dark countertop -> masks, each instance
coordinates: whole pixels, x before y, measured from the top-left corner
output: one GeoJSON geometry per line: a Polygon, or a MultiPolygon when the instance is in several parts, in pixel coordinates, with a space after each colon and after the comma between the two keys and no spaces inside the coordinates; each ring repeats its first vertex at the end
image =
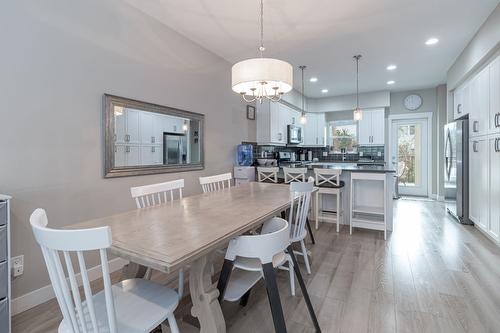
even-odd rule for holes
{"type": "MultiPolygon", "coordinates": [[[[307,167],[308,171],[307,176],[313,175],[313,170],[316,168],[341,169],[342,171],[353,172],[383,173],[395,173],[396,171],[390,167],[379,165],[357,165],[357,163],[339,162],[341,163],[333,162],[335,163],[323,162],[316,162],[304,165],[300,165],[290,164],[289,167],[307,167]]],[[[280,165],[280,175],[282,176],[283,171],[282,167],[287,165],[280,165]]]]}

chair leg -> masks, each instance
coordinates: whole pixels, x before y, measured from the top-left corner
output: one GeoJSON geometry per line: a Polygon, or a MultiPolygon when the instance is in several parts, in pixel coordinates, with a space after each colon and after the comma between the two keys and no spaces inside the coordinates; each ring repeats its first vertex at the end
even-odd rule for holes
{"type": "Polygon", "coordinates": [[[337,193],[336,198],[337,207],[336,208],[336,229],[337,233],[339,232],[339,228],[340,212],[340,195],[341,194],[337,193]]]}
{"type": "Polygon", "coordinates": [[[306,225],[308,230],[309,236],[310,234],[312,244],[315,244],[315,241],[311,226],[310,225],[309,218],[306,218],[306,225]]]}
{"type": "Polygon", "coordinates": [[[281,303],[274,269],[272,263],[262,264],[263,269],[264,279],[272,314],[275,330],[275,332],[280,333],[286,333],[287,331],[286,327],[281,303]]]}
{"type": "Polygon", "coordinates": [[[171,333],[180,333],[175,317],[173,313],[172,313],[167,317],[171,333]]]}
{"type": "Polygon", "coordinates": [[[319,193],[316,193],[315,196],[315,218],[316,230],[318,230],[319,226],[319,193]]]}
{"type": "Polygon", "coordinates": [[[152,269],[148,267],[144,276],[144,279],[149,280],[151,279],[152,275],[152,269]]]}
{"type": "Polygon", "coordinates": [[[290,244],[287,249],[287,251],[291,258],[293,265],[294,271],[298,281],[310,315],[317,333],[321,333],[321,330],[311,302],[308,294],[307,289],[303,280],[298,263],[294,254],[292,245],[290,244]]]}
{"type": "Polygon", "coordinates": [[[241,298],[239,304],[244,307],[247,305],[249,297],[250,297],[251,289],[251,287],[241,298]]]}
{"type": "Polygon", "coordinates": [[[234,262],[230,260],[226,259],[224,259],[223,267],[222,268],[217,285],[217,289],[219,290],[219,295],[218,299],[220,303],[221,303],[224,298],[224,294],[234,265],[234,262]]]}
{"type": "Polygon", "coordinates": [[[179,299],[182,299],[184,286],[184,270],[182,269],[180,269],[178,279],[179,279],[178,284],[178,289],[179,299]]]}
{"type": "Polygon", "coordinates": [[[295,280],[293,263],[290,258],[288,261],[289,276],[290,280],[291,295],[294,296],[295,296],[295,280]]]}
{"type": "Polygon", "coordinates": [[[300,242],[304,259],[305,265],[306,265],[306,269],[308,274],[311,274],[311,271],[308,257],[307,250],[305,246],[304,240],[301,240],[300,242]]]}

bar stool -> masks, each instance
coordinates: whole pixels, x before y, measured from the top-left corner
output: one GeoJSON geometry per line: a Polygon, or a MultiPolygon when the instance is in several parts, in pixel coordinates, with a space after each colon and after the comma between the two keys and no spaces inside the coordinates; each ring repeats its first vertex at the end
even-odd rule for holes
{"type": "Polygon", "coordinates": [[[284,177],[284,182],[287,184],[294,181],[300,182],[298,181],[305,182],[306,178],[307,168],[297,168],[283,167],[284,177]]]}
{"type": "Polygon", "coordinates": [[[314,169],[315,177],[315,185],[320,189],[316,192],[315,205],[316,229],[319,229],[319,220],[321,219],[327,221],[336,221],[336,231],[339,232],[339,223],[341,218],[343,218],[343,211],[342,196],[345,183],[339,179],[342,171],[341,169],[314,169]],[[322,197],[323,194],[332,195],[336,195],[336,205],[335,218],[325,215],[323,210],[319,208],[319,201],[322,197]]]}
{"type": "Polygon", "coordinates": [[[275,183],[279,183],[278,174],[279,168],[277,167],[257,167],[258,182],[275,183]]]}

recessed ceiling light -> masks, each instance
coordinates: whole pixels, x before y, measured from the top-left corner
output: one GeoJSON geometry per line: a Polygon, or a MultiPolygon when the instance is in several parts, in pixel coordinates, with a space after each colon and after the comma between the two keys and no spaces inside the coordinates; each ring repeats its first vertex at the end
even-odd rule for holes
{"type": "Polygon", "coordinates": [[[395,81],[394,80],[389,80],[391,81],[387,81],[388,86],[389,85],[391,85],[395,84],[395,81]]]}
{"type": "Polygon", "coordinates": [[[322,89],[321,92],[324,93],[328,93],[328,89],[322,89]]]}
{"type": "Polygon", "coordinates": [[[316,77],[311,77],[309,81],[312,82],[317,82],[318,80],[318,78],[316,77]]]}
{"type": "Polygon", "coordinates": [[[428,39],[425,43],[427,45],[434,45],[438,43],[439,41],[439,39],[437,38],[432,38],[428,39]]]}
{"type": "Polygon", "coordinates": [[[385,68],[390,71],[397,69],[397,66],[395,65],[389,65],[385,68]]]}

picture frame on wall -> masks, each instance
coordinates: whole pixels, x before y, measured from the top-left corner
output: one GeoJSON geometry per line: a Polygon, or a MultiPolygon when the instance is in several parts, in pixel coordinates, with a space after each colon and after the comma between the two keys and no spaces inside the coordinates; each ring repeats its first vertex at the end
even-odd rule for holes
{"type": "Polygon", "coordinates": [[[255,120],[256,114],[256,109],[255,107],[251,105],[247,105],[247,119],[251,120],[255,120]]]}

